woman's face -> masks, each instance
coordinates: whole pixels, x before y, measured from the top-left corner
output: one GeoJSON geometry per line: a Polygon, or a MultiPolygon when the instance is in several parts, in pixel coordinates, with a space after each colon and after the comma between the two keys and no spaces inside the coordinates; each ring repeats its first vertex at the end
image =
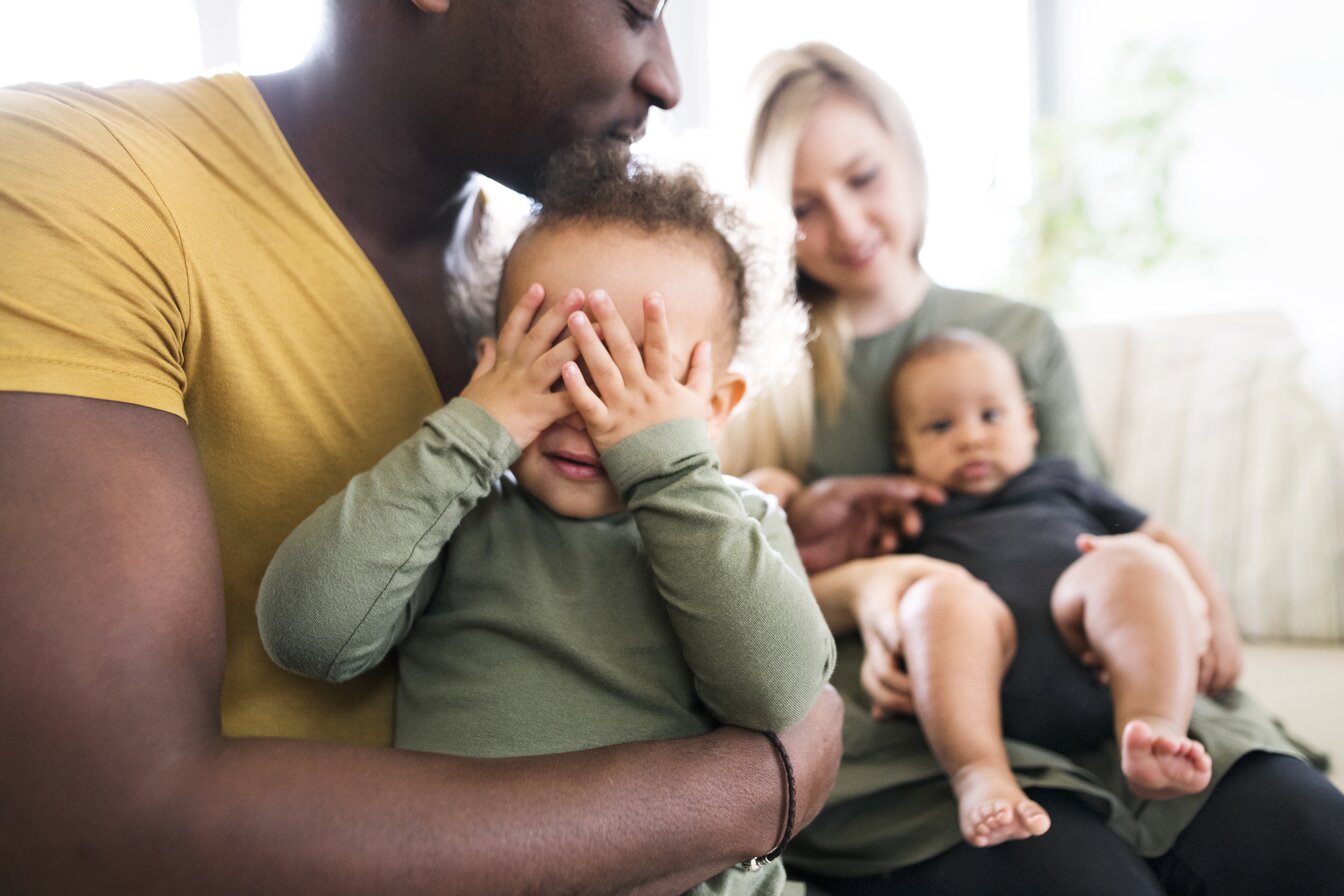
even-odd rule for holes
{"type": "Polygon", "coordinates": [[[862,101],[838,92],[820,103],[805,124],[795,159],[792,203],[799,230],[797,263],[808,275],[847,299],[872,299],[917,266],[915,255],[922,215],[915,177],[907,154],[862,101]]]}

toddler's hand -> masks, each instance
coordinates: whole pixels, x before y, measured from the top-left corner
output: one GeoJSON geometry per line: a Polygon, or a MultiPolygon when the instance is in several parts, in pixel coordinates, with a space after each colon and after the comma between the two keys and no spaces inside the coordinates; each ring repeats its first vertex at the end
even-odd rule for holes
{"type": "Polygon", "coordinates": [[[583,419],[595,447],[602,453],[631,435],[662,422],[683,418],[706,419],[710,411],[709,401],[713,386],[710,344],[704,340],[693,348],[684,385],[673,368],[665,308],[662,299],[654,293],[646,296],[643,303],[645,340],[642,354],[608,295],[594,290],[588,302],[601,332],[600,338],[588,316],[577,311],[570,315],[569,327],[597,390],[589,386],[576,363],[566,363],[561,374],[574,406],[583,419]]]}
{"type": "Polygon", "coordinates": [[[563,390],[553,391],[552,387],[560,378],[562,367],[578,358],[578,350],[572,339],[555,340],[564,332],[567,318],[584,304],[584,294],[577,288],[538,318],[536,313],[546,297],[541,286],[533,283],[518,301],[504,322],[497,340],[483,339],[478,349],[478,363],[468,384],[461,394],[479,405],[500,423],[520,447],[526,448],[545,428],[573,411],[571,396],[563,390]]]}

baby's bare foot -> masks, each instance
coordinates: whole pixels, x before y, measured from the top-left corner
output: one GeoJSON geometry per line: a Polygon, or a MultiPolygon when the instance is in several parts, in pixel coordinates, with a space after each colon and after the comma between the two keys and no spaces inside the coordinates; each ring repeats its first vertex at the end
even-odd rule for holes
{"type": "Polygon", "coordinates": [[[1050,826],[1050,818],[1041,806],[1028,798],[1017,783],[1010,770],[969,765],[952,775],[952,785],[958,801],[961,830],[967,842],[976,847],[993,846],[1009,840],[1021,839],[1046,833],[1050,826]]]}
{"type": "Polygon", "coordinates": [[[1130,721],[1123,730],[1121,742],[1121,758],[1122,770],[1133,793],[1143,799],[1156,800],[1169,799],[1203,790],[1211,780],[1212,762],[1201,743],[1183,735],[1156,733],[1148,721],[1137,719],[1130,721]]]}

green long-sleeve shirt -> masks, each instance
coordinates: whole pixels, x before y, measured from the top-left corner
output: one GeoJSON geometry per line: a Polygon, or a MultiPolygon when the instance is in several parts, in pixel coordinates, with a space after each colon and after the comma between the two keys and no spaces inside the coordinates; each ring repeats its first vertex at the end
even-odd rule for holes
{"type": "MultiPolygon", "coordinates": [[[[801,720],[832,671],[835,647],[811,593],[782,513],[772,499],[719,473],[703,422],[672,421],[638,433],[605,452],[601,460],[629,510],[594,519],[572,519],[552,512],[505,474],[520,450],[494,419],[471,401],[455,398],[409,439],[314,512],[281,545],[263,581],[257,610],[263,641],[276,662],[301,674],[345,681],[378,664],[395,646],[400,653],[396,745],[468,756],[535,755],[623,742],[697,736],[723,723],[773,731],[801,720]]],[[[784,882],[779,871],[751,874],[729,870],[696,892],[776,893],[784,882]]]]}

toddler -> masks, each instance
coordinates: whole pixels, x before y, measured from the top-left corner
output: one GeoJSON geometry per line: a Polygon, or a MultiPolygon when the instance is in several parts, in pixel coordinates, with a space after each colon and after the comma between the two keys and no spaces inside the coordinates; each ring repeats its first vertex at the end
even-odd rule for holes
{"type": "MultiPolygon", "coordinates": [[[[772,732],[799,721],[815,701],[834,664],[834,644],[814,600],[782,513],[771,498],[720,473],[710,440],[745,393],[745,379],[729,369],[749,307],[745,263],[724,233],[731,210],[693,175],[658,172],[591,149],[568,157],[547,179],[538,210],[507,256],[501,281],[498,337],[482,341],[472,382],[416,433],[304,520],[279,549],[263,581],[258,611],[263,641],[278,664],[302,674],[341,682],[371,668],[396,649],[399,669],[395,743],[401,747],[473,756],[521,756],[702,734],[723,723],[772,732]]],[[[785,879],[777,862],[758,875],[730,868],[696,888],[695,893],[779,893],[785,879]]]]}

